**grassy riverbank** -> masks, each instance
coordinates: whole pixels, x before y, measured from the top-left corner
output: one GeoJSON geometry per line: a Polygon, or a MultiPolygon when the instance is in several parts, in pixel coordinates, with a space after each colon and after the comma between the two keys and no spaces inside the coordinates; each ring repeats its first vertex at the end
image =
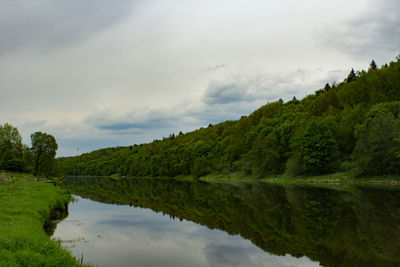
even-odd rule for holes
{"type": "Polygon", "coordinates": [[[50,240],[49,236],[45,232],[44,225],[49,219],[60,216],[59,212],[66,209],[65,207],[70,199],[70,195],[51,184],[36,181],[28,175],[22,174],[0,172],[0,266],[80,266],[75,258],[58,244],[50,240]]]}

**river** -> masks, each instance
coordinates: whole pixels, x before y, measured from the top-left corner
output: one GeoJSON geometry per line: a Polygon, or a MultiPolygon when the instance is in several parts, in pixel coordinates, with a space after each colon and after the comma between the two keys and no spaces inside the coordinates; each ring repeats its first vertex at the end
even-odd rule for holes
{"type": "Polygon", "coordinates": [[[365,187],[328,188],[300,185],[282,186],[263,183],[224,184],[156,179],[131,179],[117,180],[109,178],[71,178],[65,180],[63,186],[76,196],[77,201],[69,203],[69,216],[57,225],[52,239],[57,239],[79,259],[100,266],[320,266],[400,266],[400,191],[397,187],[389,188],[365,187]]]}

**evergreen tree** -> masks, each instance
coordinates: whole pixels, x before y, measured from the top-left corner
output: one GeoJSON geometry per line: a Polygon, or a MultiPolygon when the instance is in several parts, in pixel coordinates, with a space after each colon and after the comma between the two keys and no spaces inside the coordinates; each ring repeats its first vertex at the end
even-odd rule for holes
{"type": "Polygon", "coordinates": [[[377,68],[377,66],[374,60],[371,61],[371,62],[368,70],[371,71],[372,70],[376,70],[377,68]]]}
{"type": "Polygon", "coordinates": [[[346,82],[349,83],[354,80],[356,79],[356,75],[354,69],[352,68],[347,78],[346,77],[346,82]]]}
{"type": "Polygon", "coordinates": [[[329,83],[326,83],[325,87],[324,85],[324,90],[327,91],[328,91],[332,88],[331,87],[329,83]]]}

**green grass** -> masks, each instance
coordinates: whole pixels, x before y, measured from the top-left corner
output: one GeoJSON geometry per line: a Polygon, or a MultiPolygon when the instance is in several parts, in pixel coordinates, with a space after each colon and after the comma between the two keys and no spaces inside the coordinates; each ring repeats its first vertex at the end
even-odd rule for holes
{"type": "Polygon", "coordinates": [[[71,196],[63,190],[54,186],[54,185],[36,181],[29,175],[13,173],[5,173],[0,171],[0,266],[80,266],[77,260],[57,243],[50,240],[43,227],[46,221],[53,215],[55,210],[62,210],[71,198],[71,196]]]}

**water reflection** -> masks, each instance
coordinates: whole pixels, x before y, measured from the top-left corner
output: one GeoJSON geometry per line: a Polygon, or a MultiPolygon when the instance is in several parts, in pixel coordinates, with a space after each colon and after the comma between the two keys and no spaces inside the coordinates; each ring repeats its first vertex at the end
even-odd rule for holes
{"type": "Polygon", "coordinates": [[[75,256],[79,258],[83,255],[84,261],[101,266],[294,266],[318,266],[318,264],[311,262],[306,258],[297,259],[288,255],[281,257],[266,253],[238,235],[232,236],[218,229],[211,230],[205,227],[186,220],[174,219],[161,213],[157,213],[149,209],[130,207],[126,205],[117,205],[105,204],[86,199],[78,198],[78,201],[70,205],[70,216],[58,225],[53,238],[64,240],[63,245],[72,251],[75,256]]]}
{"type": "Polygon", "coordinates": [[[284,187],[265,184],[251,184],[237,185],[181,182],[155,179],[128,179],[120,181],[103,178],[69,178],[63,185],[76,194],[104,203],[128,204],[136,207],[108,205],[83,199],[70,207],[70,217],[58,226],[55,235],[62,232],[78,231],[72,222],[71,230],[62,230],[70,220],[86,220],[80,228],[82,232],[70,237],[75,238],[80,236],[101,237],[83,244],[87,248],[75,249],[78,256],[82,251],[86,260],[92,255],[96,259],[105,258],[99,265],[122,265],[113,263],[110,256],[105,256],[106,252],[111,252],[113,247],[118,247],[113,255],[123,263],[134,263],[138,266],[148,266],[151,258],[154,265],[173,266],[307,266],[317,264],[308,260],[305,256],[326,266],[400,266],[400,190],[365,187],[357,187],[341,190],[301,186],[284,187]],[[87,247],[92,247],[92,251],[88,251],[87,247]]]}

